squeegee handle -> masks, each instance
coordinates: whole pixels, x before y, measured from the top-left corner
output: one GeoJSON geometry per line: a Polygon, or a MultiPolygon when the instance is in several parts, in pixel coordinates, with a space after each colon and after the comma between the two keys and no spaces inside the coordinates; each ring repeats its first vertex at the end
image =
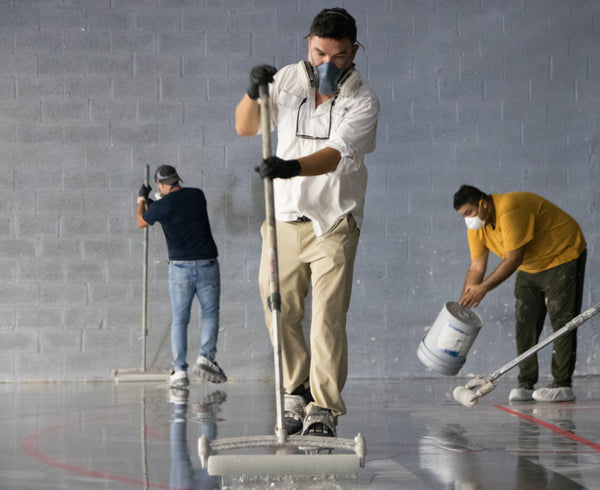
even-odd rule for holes
{"type": "MultiPolygon", "coordinates": [[[[144,235],[143,240],[143,262],[142,307],[142,323],[141,327],[142,353],[141,365],[142,373],[146,368],[146,339],[148,332],[147,328],[148,306],[148,254],[149,248],[148,244],[149,240],[149,230],[147,226],[143,230],[144,235]]],[[[150,168],[147,163],[145,166],[145,173],[144,184],[149,187],[149,180],[150,168]]]]}
{"type": "MultiPolygon", "coordinates": [[[[281,311],[281,305],[279,283],[278,262],[276,232],[276,225],[273,181],[269,178],[264,178],[265,205],[267,229],[267,240],[269,251],[270,272],[269,281],[270,288],[269,293],[269,304],[274,316],[281,311]]],[[[272,154],[271,143],[270,99],[267,85],[259,85],[259,92],[260,116],[260,123],[262,139],[262,153],[263,159],[269,158],[272,154]]]]}
{"type": "MultiPolygon", "coordinates": [[[[284,426],[284,408],[282,354],[281,339],[281,322],[280,318],[281,306],[279,283],[278,261],[273,181],[269,178],[264,178],[265,205],[266,215],[266,235],[269,257],[269,296],[268,300],[272,315],[272,321],[271,325],[274,356],[276,395],[276,435],[280,443],[284,443],[287,437],[287,433],[284,426]]],[[[271,146],[271,132],[270,101],[268,85],[259,85],[260,124],[262,139],[262,151],[263,159],[270,157],[272,153],[271,146]]]]}
{"type": "Polygon", "coordinates": [[[260,122],[262,141],[262,154],[263,158],[269,158],[272,154],[272,152],[270,118],[270,102],[268,86],[266,85],[259,85],[259,92],[260,116],[260,122]]]}
{"type": "Polygon", "coordinates": [[[598,303],[591,307],[568,322],[561,328],[545,339],[532,347],[508,363],[493,372],[489,377],[490,381],[494,381],[501,376],[552,342],[559,337],[576,329],[585,322],[600,312],[600,303],[598,303]]]}

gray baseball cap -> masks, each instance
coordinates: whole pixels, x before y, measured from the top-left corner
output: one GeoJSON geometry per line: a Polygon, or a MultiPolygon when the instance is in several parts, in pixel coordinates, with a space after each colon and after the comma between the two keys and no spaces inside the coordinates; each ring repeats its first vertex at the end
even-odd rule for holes
{"type": "Polygon", "coordinates": [[[172,166],[168,165],[163,165],[158,167],[155,173],[155,181],[160,182],[166,185],[171,185],[177,183],[181,180],[177,173],[176,169],[172,166]]]}

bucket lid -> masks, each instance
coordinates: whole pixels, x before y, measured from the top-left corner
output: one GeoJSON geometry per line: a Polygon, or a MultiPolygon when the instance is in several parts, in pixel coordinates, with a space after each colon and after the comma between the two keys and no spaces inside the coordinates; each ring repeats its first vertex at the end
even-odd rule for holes
{"type": "Polygon", "coordinates": [[[482,318],[475,312],[469,308],[461,305],[457,302],[447,302],[446,305],[447,310],[456,318],[469,325],[477,327],[482,327],[482,318]]]}

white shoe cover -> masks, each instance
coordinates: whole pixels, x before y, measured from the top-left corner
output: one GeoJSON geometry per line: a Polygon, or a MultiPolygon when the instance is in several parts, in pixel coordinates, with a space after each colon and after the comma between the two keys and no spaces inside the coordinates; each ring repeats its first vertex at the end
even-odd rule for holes
{"type": "Polygon", "coordinates": [[[532,396],[535,390],[523,388],[513,388],[509,394],[509,401],[531,401],[533,400],[532,396]]]}
{"type": "Polygon", "coordinates": [[[571,387],[559,387],[553,388],[541,388],[534,391],[532,396],[535,401],[542,402],[566,402],[575,400],[575,396],[571,387]]]}

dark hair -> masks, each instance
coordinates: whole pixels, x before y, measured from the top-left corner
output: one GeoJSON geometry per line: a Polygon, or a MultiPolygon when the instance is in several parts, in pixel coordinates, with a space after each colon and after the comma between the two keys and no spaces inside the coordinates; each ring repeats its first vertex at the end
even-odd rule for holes
{"type": "Polygon", "coordinates": [[[462,185],[458,191],[454,195],[454,199],[453,204],[455,210],[459,210],[463,206],[466,204],[478,205],[479,201],[487,197],[485,193],[475,187],[467,185],[462,185]]]}
{"type": "Polygon", "coordinates": [[[338,40],[349,39],[354,44],[357,40],[357,31],[355,19],[343,8],[336,7],[336,8],[323,9],[314,19],[310,28],[310,32],[307,37],[313,36],[338,40]]]}

